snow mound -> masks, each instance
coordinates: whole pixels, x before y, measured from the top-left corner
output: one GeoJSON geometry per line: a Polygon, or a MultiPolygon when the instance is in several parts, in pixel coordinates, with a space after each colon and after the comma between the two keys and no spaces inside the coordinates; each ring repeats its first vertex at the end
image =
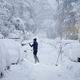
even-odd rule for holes
{"type": "Polygon", "coordinates": [[[74,61],[77,61],[78,58],[80,58],[80,48],[75,48],[77,49],[70,49],[69,56],[70,54],[70,59],[74,61]]]}
{"type": "Polygon", "coordinates": [[[80,43],[71,43],[71,49],[69,49],[69,56],[72,61],[77,61],[78,58],[80,58],[80,43]]]}
{"type": "Polygon", "coordinates": [[[11,61],[11,63],[17,63],[22,61],[24,57],[23,48],[22,50],[21,43],[18,43],[18,42],[11,39],[1,39],[0,42],[1,42],[5,45],[6,49],[6,51],[7,49],[10,55],[11,61]]]}

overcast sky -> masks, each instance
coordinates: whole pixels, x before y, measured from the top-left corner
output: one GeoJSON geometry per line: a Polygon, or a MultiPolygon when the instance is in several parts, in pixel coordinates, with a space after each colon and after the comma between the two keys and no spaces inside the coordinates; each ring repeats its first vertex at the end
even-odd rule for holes
{"type": "Polygon", "coordinates": [[[52,8],[56,10],[57,6],[57,4],[56,0],[48,0],[49,4],[50,2],[51,7],[54,7],[52,8]]]}

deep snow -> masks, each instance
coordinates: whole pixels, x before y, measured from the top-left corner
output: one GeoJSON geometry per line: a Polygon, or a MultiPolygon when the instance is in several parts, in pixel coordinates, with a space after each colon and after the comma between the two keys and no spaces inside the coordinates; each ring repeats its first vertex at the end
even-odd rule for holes
{"type": "MultiPolygon", "coordinates": [[[[1,77],[1,80],[80,80],[80,63],[78,62],[74,62],[69,59],[70,58],[69,55],[64,55],[66,54],[70,54],[65,52],[67,51],[64,50],[67,50],[68,51],[70,47],[69,47],[71,42],[73,41],[67,41],[69,43],[67,47],[64,42],[65,42],[65,41],[61,42],[63,43],[62,45],[62,49],[63,47],[64,51],[62,55],[62,61],[61,60],[59,56],[58,66],[55,66],[58,56],[59,53],[60,41],[50,40],[44,39],[40,39],[39,41],[38,39],[39,47],[38,55],[40,62],[41,63],[34,64],[34,59],[32,51],[32,49],[29,45],[23,46],[24,47],[22,48],[28,52],[25,52],[25,56],[24,61],[17,65],[12,65],[10,71],[5,71],[5,73],[2,79],[1,77]],[[66,49],[64,49],[65,47],[66,49]]],[[[25,41],[25,43],[27,43],[30,41],[25,41]]],[[[78,43],[79,44],[77,40],[76,43],[78,43]]],[[[73,42],[75,42],[74,40],[73,42]]]]}

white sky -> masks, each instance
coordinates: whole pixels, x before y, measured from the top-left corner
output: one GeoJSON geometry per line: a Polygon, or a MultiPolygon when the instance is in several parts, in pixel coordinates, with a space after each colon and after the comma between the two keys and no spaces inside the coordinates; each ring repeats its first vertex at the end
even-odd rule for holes
{"type": "Polygon", "coordinates": [[[49,4],[50,2],[51,7],[54,7],[52,8],[56,10],[57,8],[57,4],[56,0],[48,0],[49,4]]]}

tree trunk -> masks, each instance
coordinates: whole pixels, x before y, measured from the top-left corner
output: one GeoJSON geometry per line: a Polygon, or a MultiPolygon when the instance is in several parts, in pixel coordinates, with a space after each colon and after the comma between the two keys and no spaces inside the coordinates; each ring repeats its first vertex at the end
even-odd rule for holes
{"type": "Polygon", "coordinates": [[[66,41],[67,39],[67,30],[66,32],[66,41]]]}

